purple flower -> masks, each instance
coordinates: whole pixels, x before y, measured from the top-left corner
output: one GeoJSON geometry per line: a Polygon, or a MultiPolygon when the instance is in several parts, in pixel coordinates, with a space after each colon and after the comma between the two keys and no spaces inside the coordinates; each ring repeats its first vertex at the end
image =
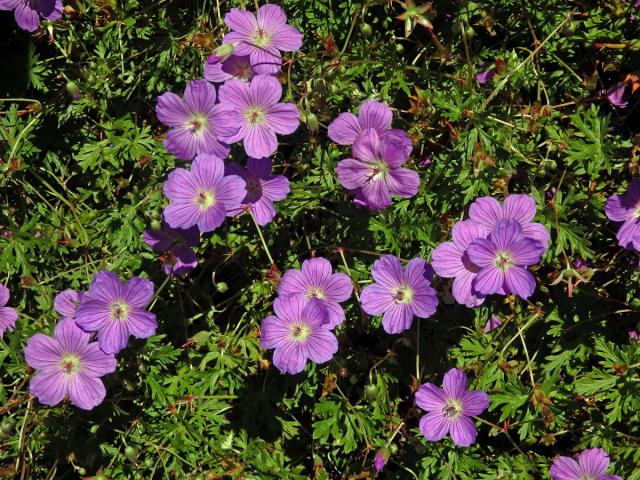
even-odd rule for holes
{"type": "Polygon", "coordinates": [[[236,111],[225,103],[216,104],[216,90],[207,80],[195,80],[188,83],[182,99],[171,91],[160,95],[157,100],[156,113],[159,120],[170,128],[164,141],[165,148],[180,159],[190,161],[198,154],[209,154],[223,159],[229,154],[229,146],[221,142],[221,137],[234,135],[238,130],[239,119],[236,111]]]}
{"type": "Polygon", "coordinates": [[[628,98],[626,92],[626,82],[623,81],[613,85],[606,92],[606,97],[610,104],[616,107],[620,108],[624,108],[628,106],[628,98]]]}
{"type": "Polygon", "coordinates": [[[38,372],[30,381],[30,393],[42,403],[51,406],[56,405],[68,396],[73,404],[84,410],[90,410],[102,402],[106,393],[104,385],[100,378],[115,371],[117,362],[114,356],[101,351],[97,342],[89,342],[91,335],[82,330],[70,319],[63,319],[56,325],[53,337],[38,333],[28,340],[24,353],[27,364],[38,372]]]}
{"type": "Polygon", "coordinates": [[[70,319],[75,321],[78,307],[82,301],[84,294],[71,289],[67,289],[57,294],[54,300],[54,310],[61,315],[62,319],[70,319]]]}
{"type": "Polygon", "coordinates": [[[488,69],[481,72],[477,73],[475,77],[477,81],[480,85],[484,85],[492,80],[496,72],[496,67],[492,67],[488,69]]]}
{"type": "Polygon", "coordinates": [[[487,321],[483,330],[484,333],[488,333],[497,328],[502,324],[502,321],[495,315],[491,315],[491,316],[487,321]]]}
{"type": "Polygon", "coordinates": [[[397,334],[409,329],[412,324],[414,316],[421,318],[427,318],[435,313],[438,303],[437,293],[430,285],[426,260],[419,258],[414,258],[403,268],[398,258],[392,255],[385,255],[375,262],[371,271],[375,283],[364,288],[361,295],[362,310],[371,315],[378,315],[383,314],[382,324],[385,331],[391,334],[397,334]]]}
{"type": "Polygon", "coordinates": [[[271,175],[272,163],[270,158],[255,159],[250,157],[247,162],[247,169],[235,163],[226,164],[225,175],[237,175],[245,181],[247,194],[238,207],[229,210],[228,215],[238,215],[247,210],[251,211],[259,225],[267,225],[274,217],[276,213],[272,202],[283,200],[290,193],[289,180],[283,175],[271,175]]]}
{"type": "Polygon", "coordinates": [[[632,330],[628,330],[628,332],[629,340],[632,342],[636,342],[640,340],[640,336],[639,332],[635,329],[630,329],[632,330]]]}
{"type": "Polygon", "coordinates": [[[244,56],[232,55],[225,60],[220,61],[214,52],[208,58],[204,68],[204,78],[209,81],[215,83],[222,83],[232,79],[251,80],[254,74],[250,61],[248,56],[244,56]]]}
{"type": "Polygon", "coordinates": [[[287,17],[282,8],[276,5],[264,5],[259,8],[256,16],[249,12],[234,7],[225,15],[224,22],[232,31],[224,36],[223,44],[235,44],[235,54],[249,56],[254,72],[264,74],[277,74],[282,63],[280,51],[296,51],[301,48],[303,36],[300,32],[287,23],[287,17]]]}
{"type": "Polygon", "coordinates": [[[18,312],[14,308],[5,306],[9,300],[10,296],[10,292],[4,285],[0,284],[0,339],[6,330],[14,330],[16,321],[18,317],[18,312]]]}
{"type": "Polygon", "coordinates": [[[390,127],[392,120],[392,110],[384,103],[373,100],[367,100],[361,105],[358,116],[348,112],[341,113],[328,127],[328,135],[333,142],[342,145],[352,145],[360,134],[368,129],[374,129],[381,139],[387,136],[395,138],[398,143],[406,152],[407,158],[412,150],[412,142],[410,137],[403,131],[399,129],[391,129],[390,127]]]}
{"type": "Polygon", "coordinates": [[[457,302],[468,307],[476,307],[484,302],[485,296],[474,290],[473,285],[480,268],[472,263],[467,252],[469,246],[474,239],[486,237],[486,228],[482,225],[471,220],[465,220],[454,224],[452,231],[452,241],[442,243],[436,247],[432,254],[432,267],[438,275],[445,278],[454,278],[452,289],[452,293],[457,302]]]}
{"type": "Polygon", "coordinates": [[[164,184],[163,193],[171,201],[164,211],[164,218],[169,227],[187,229],[196,225],[201,232],[209,232],[214,230],[222,224],[226,215],[238,206],[246,195],[245,183],[240,177],[233,175],[224,177],[224,161],[214,156],[201,154],[193,162],[190,170],[179,168],[173,170],[164,184]]]}
{"type": "Polygon", "coordinates": [[[384,447],[377,450],[374,461],[374,467],[378,473],[382,471],[388,460],[390,456],[390,452],[388,448],[384,447]]]}
{"type": "Polygon", "coordinates": [[[538,241],[544,246],[546,250],[550,237],[544,225],[537,223],[531,223],[536,213],[536,205],[534,200],[529,195],[523,194],[513,194],[506,197],[502,205],[494,198],[488,196],[477,198],[470,207],[469,212],[470,219],[485,226],[489,233],[499,221],[505,219],[512,219],[517,221],[522,228],[522,235],[538,241]]]}
{"type": "Polygon", "coordinates": [[[261,347],[275,350],[273,356],[273,364],[283,373],[296,374],[302,371],[308,359],[318,364],[328,362],[338,350],[338,342],[328,323],[327,311],[319,300],[307,301],[302,295],[289,295],[285,297],[278,297],[274,302],[274,309],[276,316],[270,316],[264,319],[261,326],[261,347]]]}
{"type": "Polygon", "coordinates": [[[536,264],[544,254],[544,247],[537,241],[525,236],[519,223],[515,220],[500,220],[486,239],[480,238],[473,240],[467,251],[471,262],[481,268],[475,279],[473,288],[480,293],[486,295],[496,293],[504,295],[509,293],[513,293],[525,299],[531,296],[535,289],[535,279],[526,267],[536,264]]]}
{"type": "Polygon", "coordinates": [[[612,195],[608,200],[605,207],[606,216],[611,220],[618,222],[623,222],[616,235],[619,245],[625,248],[640,251],[640,180],[634,178],[629,185],[625,194],[621,195],[612,195]]]}
{"type": "Polygon", "coordinates": [[[155,252],[163,254],[163,269],[166,274],[176,276],[185,274],[194,269],[197,265],[197,256],[191,248],[198,245],[200,241],[200,232],[195,225],[187,229],[172,228],[163,221],[161,229],[146,229],[143,234],[143,241],[152,248],[155,252]]]}
{"type": "Polygon", "coordinates": [[[331,264],[326,258],[317,257],[303,261],[301,270],[291,269],[286,271],[281,280],[278,287],[278,295],[283,296],[297,295],[304,299],[305,303],[310,303],[314,299],[326,309],[327,315],[327,327],[331,329],[343,322],[345,318],[345,313],[339,304],[347,300],[352,294],[353,287],[350,277],[343,273],[333,273],[331,264]]]}
{"type": "Polygon", "coordinates": [[[591,448],[583,451],[577,455],[575,461],[573,458],[562,456],[556,459],[549,470],[553,480],[623,480],[622,477],[606,474],[609,467],[609,457],[606,451],[600,448],[591,448]]]}
{"type": "Polygon", "coordinates": [[[408,153],[394,137],[385,137],[381,139],[375,129],[367,129],[358,136],[353,145],[353,154],[355,158],[344,159],[338,163],[337,170],[338,179],[344,187],[356,194],[357,199],[364,202],[370,210],[381,210],[387,208],[391,203],[391,194],[406,198],[410,198],[416,195],[420,184],[420,176],[414,171],[400,166],[408,160],[408,153]]]}
{"type": "Polygon", "coordinates": [[[88,332],[97,332],[100,349],[107,354],[113,354],[117,353],[126,347],[130,335],[140,338],[147,338],[155,334],[157,323],[155,314],[147,311],[146,307],[151,301],[154,294],[154,287],[151,281],[137,277],[131,278],[124,285],[115,273],[108,271],[101,271],[95,275],[88,291],[83,296],[82,302],[78,308],[76,318],[77,325],[88,332]]]}
{"type": "Polygon", "coordinates": [[[21,29],[31,32],[37,30],[40,26],[40,17],[53,21],[61,18],[63,10],[62,0],[0,0],[0,10],[13,10],[16,22],[21,29]]]}
{"type": "Polygon", "coordinates": [[[477,434],[475,425],[470,417],[480,415],[489,406],[489,397],[484,391],[467,391],[467,377],[465,373],[455,368],[448,371],[444,376],[442,390],[431,383],[421,385],[415,396],[417,405],[428,412],[419,422],[420,431],[429,441],[440,441],[448,432],[457,446],[467,447],[475,442],[477,434]]]}
{"type": "Polygon", "coordinates": [[[282,93],[282,87],[277,78],[266,75],[256,75],[250,83],[235,79],[229,80],[220,87],[220,101],[224,104],[235,109],[239,116],[236,124],[240,126],[239,130],[224,137],[224,142],[231,143],[242,140],[247,155],[256,158],[270,157],[277,149],[278,143],[276,134],[292,134],[298,127],[300,114],[296,106],[291,103],[279,103],[282,93]]]}

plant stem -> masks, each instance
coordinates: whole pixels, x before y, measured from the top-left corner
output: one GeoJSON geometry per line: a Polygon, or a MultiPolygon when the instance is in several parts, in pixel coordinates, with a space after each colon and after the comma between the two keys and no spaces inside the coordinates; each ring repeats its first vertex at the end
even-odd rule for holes
{"type": "Polygon", "coordinates": [[[271,264],[271,265],[275,265],[275,263],[272,257],[261,230],[252,212],[250,210],[249,212],[251,217],[256,228],[266,254],[271,264]]]}

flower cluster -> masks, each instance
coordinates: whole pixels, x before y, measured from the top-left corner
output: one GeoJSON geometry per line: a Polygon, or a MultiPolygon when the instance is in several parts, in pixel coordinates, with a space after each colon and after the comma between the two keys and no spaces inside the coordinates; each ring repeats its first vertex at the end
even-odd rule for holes
{"type": "Polygon", "coordinates": [[[292,269],[285,272],[278,287],[278,295],[273,306],[276,315],[265,318],[261,326],[261,345],[265,348],[274,349],[273,364],[283,373],[295,374],[302,371],[308,359],[318,363],[328,362],[338,350],[338,341],[332,330],[344,321],[345,315],[340,303],[345,301],[351,296],[353,289],[350,277],[342,273],[333,273],[331,264],[326,258],[316,257],[303,262],[301,270],[292,269]]]}
{"type": "Polygon", "coordinates": [[[535,279],[526,267],[537,264],[546,250],[550,238],[548,233],[542,224],[532,222],[536,212],[535,202],[530,196],[522,194],[513,194],[506,197],[502,205],[493,197],[482,197],[475,200],[469,210],[469,219],[461,221],[453,226],[452,240],[438,245],[432,255],[432,264],[435,271],[440,277],[454,278],[452,292],[456,301],[469,307],[474,307],[483,303],[486,297],[491,294],[514,294],[526,299],[532,295],[535,289],[535,279]]]}
{"type": "Polygon", "coordinates": [[[412,149],[411,139],[404,131],[390,128],[392,117],[392,111],[387,105],[373,100],[368,100],[361,105],[358,117],[348,112],[340,114],[329,126],[328,135],[333,141],[341,145],[352,145],[353,158],[344,159],[338,163],[337,174],[340,182],[354,197],[354,202],[358,205],[365,206],[371,210],[383,210],[391,204],[391,194],[404,198],[411,198],[417,194],[420,183],[419,175],[415,171],[401,167],[408,159],[412,149]]]}
{"type": "Polygon", "coordinates": [[[231,31],[224,36],[222,44],[208,57],[204,69],[204,79],[188,82],[182,97],[169,91],[157,98],[156,113],[159,120],[169,128],[164,141],[165,148],[180,160],[191,163],[190,168],[175,168],[168,176],[162,191],[169,202],[163,213],[163,227],[159,230],[146,230],[144,240],[155,251],[161,254],[166,274],[179,275],[188,272],[197,266],[197,258],[191,248],[199,244],[196,233],[211,232],[219,227],[227,216],[236,216],[249,211],[258,225],[268,224],[275,216],[274,202],[284,199],[290,191],[288,178],[272,174],[272,156],[278,149],[278,135],[292,134],[299,126],[300,114],[295,104],[281,102],[282,87],[276,76],[282,64],[281,51],[296,51],[302,46],[302,34],[289,24],[282,8],[276,5],[262,5],[256,15],[234,7],[224,18],[231,31]],[[236,162],[225,165],[232,143],[241,142],[248,157],[246,168],[236,162]],[[217,91],[213,83],[220,84],[217,91]]]}
{"type": "Polygon", "coordinates": [[[146,339],[155,333],[157,327],[156,316],[146,309],[154,294],[153,282],[136,276],[123,284],[115,273],[108,271],[101,271],[95,275],[87,292],[65,290],[57,295],[54,302],[54,308],[62,317],[55,328],[53,337],[38,333],[30,338],[24,351],[26,363],[37,372],[30,382],[30,392],[45,405],[56,405],[68,397],[73,405],[86,410],[92,409],[104,400],[106,390],[101,378],[115,371],[117,362],[114,356],[126,347],[130,336],[146,339]]]}

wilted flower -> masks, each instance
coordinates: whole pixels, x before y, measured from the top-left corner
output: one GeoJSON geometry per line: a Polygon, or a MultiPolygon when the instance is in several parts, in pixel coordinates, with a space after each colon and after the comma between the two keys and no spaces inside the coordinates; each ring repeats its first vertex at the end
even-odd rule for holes
{"type": "Polygon", "coordinates": [[[620,476],[606,474],[609,467],[609,457],[606,451],[600,448],[591,448],[583,451],[577,455],[575,461],[572,457],[561,456],[554,461],[550,469],[550,474],[554,480],[624,480],[620,476]]]}
{"type": "Polygon", "coordinates": [[[4,285],[0,284],[0,339],[6,330],[14,330],[16,321],[18,317],[18,312],[14,308],[6,306],[10,298],[10,292],[4,285]]]}
{"type": "Polygon", "coordinates": [[[389,448],[380,448],[376,453],[374,461],[374,467],[378,473],[382,471],[388,460],[390,456],[389,448]]]}
{"type": "Polygon", "coordinates": [[[473,287],[474,281],[480,268],[472,263],[467,252],[469,246],[474,239],[486,237],[486,228],[482,225],[471,220],[465,220],[454,224],[452,231],[452,241],[442,243],[436,247],[432,254],[432,265],[435,272],[440,276],[446,278],[454,278],[452,289],[452,293],[457,303],[472,307],[478,306],[484,302],[485,296],[477,292],[473,287]]]}
{"type": "Polygon", "coordinates": [[[316,298],[308,302],[302,295],[289,295],[285,297],[277,297],[273,304],[276,316],[270,316],[264,319],[261,326],[260,342],[263,348],[275,349],[273,356],[273,363],[282,373],[297,374],[303,370],[308,359],[318,364],[328,362],[338,350],[338,340],[330,329],[326,308],[316,298]]]}
{"type": "Polygon", "coordinates": [[[384,103],[373,100],[367,100],[361,106],[357,116],[349,112],[341,113],[336,119],[332,121],[328,128],[328,135],[331,140],[341,145],[352,145],[360,134],[368,129],[374,129],[380,138],[390,137],[394,138],[399,146],[406,151],[407,158],[412,150],[412,143],[411,139],[403,130],[390,128],[393,114],[391,109],[384,103]]]}
{"type": "Polygon", "coordinates": [[[609,88],[606,92],[606,96],[609,103],[614,106],[620,108],[624,108],[628,106],[628,98],[626,90],[627,85],[624,81],[615,84],[609,88]]]}
{"type": "Polygon", "coordinates": [[[640,251],[640,180],[634,178],[629,185],[625,194],[621,195],[612,195],[608,200],[605,207],[606,216],[611,220],[618,222],[624,222],[616,234],[618,244],[624,248],[640,251]]]}
{"type": "Polygon", "coordinates": [[[78,308],[76,316],[76,324],[87,332],[97,332],[100,349],[107,354],[113,354],[117,353],[126,347],[130,335],[140,338],[147,338],[155,334],[157,323],[155,315],[145,309],[154,296],[154,284],[149,280],[137,277],[131,278],[124,285],[115,273],[108,271],[101,271],[95,275],[88,291],[83,296],[82,302],[78,308]]]}
{"type": "Polygon", "coordinates": [[[143,234],[143,241],[152,248],[155,252],[163,254],[163,270],[168,275],[182,275],[187,273],[194,269],[197,265],[197,256],[191,248],[198,245],[200,241],[200,232],[196,226],[185,229],[177,228],[172,228],[163,221],[161,229],[146,229],[143,234]]]}
{"type": "Polygon", "coordinates": [[[448,432],[457,446],[467,447],[475,442],[477,434],[476,426],[470,417],[480,415],[489,406],[489,397],[484,391],[467,391],[467,377],[465,373],[455,368],[448,371],[444,376],[442,389],[431,383],[422,384],[415,395],[417,405],[428,412],[419,422],[420,431],[429,441],[440,441],[448,432]]]}
{"type": "Polygon", "coordinates": [[[58,404],[68,396],[73,404],[82,409],[90,410],[102,402],[106,393],[104,385],[100,377],[115,372],[117,362],[114,356],[101,351],[97,342],[89,342],[91,335],[82,330],[70,319],[63,319],[56,325],[53,337],[38,333],[28,340],[24,353],[27,364],[37,371],[30,383],[30,392],[43,404],[52,406],[58,404]]]}
{"type": "Polygon", "coordinates": [[[228,211],[228,215],[238,215],[247,210],[251,211],[257,223],[262,226],[271,222],[276,213],[272,202],[283,200],[290,192],[289,181],[284,175],[271,175],[272,165],[272,160],[268,158],[257,159],[249,157],[246,169],[238,164],[232,163],[225,165],[225,175],[237,175],[245,181],[247,194],[239,206],[228,211]]]}
{"type": "Polygon", "coordinates": [[[40,26],[40,17],[53,21],[60,19],[63,11],[62,0],[0,0],[0,10],[13,10],[16,22],[21,29],[31,32],[37,30],[40,26]]]}
{"type": "Polygon", "coordinates": [[[487,321],[483,330],[484,333],[488,333],[493,330],[499,327],[502,323],[500,319],[495,315],[491,315],[491,316],[487,321]]]}
{"type": "Polygon", "coordinates": [[[282,63],[280,51],[298,51],[302,45],[303,34],[287,23],[287,16],[279,5],[268,4],[260,7],[256,15],[241,9],[233,8],[225,15],[224,22],[232,31],[224,36],[223,43],[228,44],[233,44],[235,47],[234,54],[239,55],[249,56],[254,71],[263,74],[277,74],[282,63]]]}
{"type": "Polygon", "coordinates": [[[217,157],[203,154],[196,157],[189,170],[177,168],[170,173],[167,180],[164,184],[163,193],[172,202],[164,209],[164,218],[169,227],[187,229],[196,225],[201,232],[211,232],[221,225],[227,215],[239,206],[246,195],[245,182],[239,177],[234,175],[224,176],[224,162],[217,157]]]}
{"type": "Polygon", "coordinates": [[[79,292],[71,289],[67,289],[57,294],[54,300],[54,308],[57,313],[61,315],[62,319],[70,319],[74,321],[76,320],[77,310],[83,298],[83,292],[79,292]]]}
{"type": "Polygon", "coordinates": [[[496,67],[492,67],[488,69],[481,72],[477,73],[475,77],[477,81],[480,85],[484,85],[492,80],[496,72],[496,67]]]}
{"type": "Polygon", "coordinates": [[[208,58],[204,68],[204,78],[209,81],[215,83],[222,83],[232,79],[249,80],[253,77],[254,73],[248,56],[244,56],[232,55],[226,59],[221,61],[214,53],[208,58]]]}
{"type": "Polygon", "coordinates": [[[536,205],[534,200],[529,195],[523,194],[511,194],[506,197],[502,205],[494,198],[489,196],[477,198],[472,204],[469,209],[469,215],[470,219],[482,224],[489,233],[499,221],[505,219],[512,219],[517,221],[521,225],[523,236],[539,241],[546,251],[550,236],[543,224],[532,222],[536,212],[536,205]]]}
{"type": "Polygon", "coordinates": [[[365,203],[370,210],[381,210],[387,208],[391,203],[391,194],[406,198],[410,198],[416,195],[420,182],[420,176],[414,171],[400,166],[408,160],[408,152],[395,138],[391,137],[380,138],[376,130],[372,129],[367,129],[358,136],[353,145],[353,154],[355,158],[350,158],[342,160],[338,163],[337,170],[338,179],[342,185],[356,195],[357,199],[365,203]]]}
{"type": "Polygon", "coordinates": [[[545,248],[537,241],[525,236],[522,228],[516,220],[500,220],[495,226],[487,239],[479,238],[472,241],[468,248],[468,255],[471,262],[480,268],[474,282],[474,289],[480,293],[485,295],[497,293],[502,295],[513,293],[525,299],[531,296],[535,289],[535,279],[526,267],[536,264],[540,260],[545,248]]]}
{"type": "Polygon", "coordinates": [[[352,295],[353,287],[350,277],[343,273],[333,273],[331,264],[326,258],[316,257],[303,261],[301,270],[291,269],[286,271],[281,280],[278,287],[278,294],[282,296],[297,295],[302,297],[308,303],[315,299],[320,302],[327,312],[327,320],[328,328],[333,328],[344,321],[345,315],[340,303],[345,301],[352,295]]]}
{"type": "Polygon", "coordinates": [[[164,141],[164,145],[168,151],[175,155],[180,159],[190,161],[198,154],[209,154],[221,159],[225,158],[229,152],[229,146],[221,142],[221,137],[233,135],[238,132],[239,119],[238,114],[233,107],[222,103],[215,104],[217,98],[215,89],[207,80],[195,80],[188,83],[182,98],[171,92],[167,92],[159,96],[157,100],[156,113],[159,120],[170,128],[164,141]]]}
{"type": "Polygon", "coordinates": [[[220,102],[235,109],[240,118],[233,125],[239,125],[240,129],[221,138],[226,142],[231,143],[242,140],[246,153],[251,157],[257,158],[270,157],[277,149],[278,143],[276,134],[291,134],[298,128],[300,115],[296,105],[289,103],[279,103],[282,93],[282,87],[277,78],[266,75],[256,75],[249,83],[235,79],[229,80],[220,87],[220,102]]]}
{"type": "Polygon", "coordinates": [[[415,258],[409,261],[406,267],[403,267],[398,258],[392,255],[385,255],[375,262],[371,270],[375,283],[364,288],[361,295],[362,310],[371,315],[383,314],[382,324],[385,331],[391,334],[397,334],[409,329],[412,324],[414,316],[421,318],[427,318],[435,313],[438,303],[437,293],[430,285],[426,260],[419,258],[415,258]]]}

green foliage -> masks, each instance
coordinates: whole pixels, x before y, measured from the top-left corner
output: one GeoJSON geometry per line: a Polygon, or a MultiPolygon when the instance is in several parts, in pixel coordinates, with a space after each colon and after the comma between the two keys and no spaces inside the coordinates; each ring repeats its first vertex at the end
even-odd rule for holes
{"type": "MultiPolygon", "coordinates": [[[[637,38],[639,10],[625,1],[435,1],[426,14],[434,32],[416,24],[406,37],[400,2],[374,1],[282,0],[290,22],[306,35],[302,51],[288,55],[281,77],[286,99],[297,104],[305,122],[292,136],[282,137],[274,168],[291,179],[291,195],[277,205],[277,217],[262,232],[280,272],[315,254],[330,258],[336,270],[350,274],[359,290],[370,281],[370,265],[381,254],[428,258],[477,196],[527,192],[538,202],[538,218],[551,232],[552,242],[542,264],[534,272],[539,287],[529,303],[496,296],[473,310],[452,303],[450,281],[436,279],[441,302],[437,315],[399,336],[385,335],[378,319],[365,316],[355,297],[345,304],[347,321],[337,329],[341,349],[331,363],[309,366],[299,376],[280,375],[270,364],[271,354],[259,348],[260,321],[271,312],[277,281],[252,221],[245,215],[228,221],[198,246],[199,267],[188,277],[166,280],[157,257],[142,241],[142,231],[161,219],[163,182],[177,161],[161,146],[165,130],[155,117],[155,97],[166,91],[181,92],[188,80],[201,77],[204,60],[225,34],[223,14],[232,7],[254,8],[253,2],[148,2],[69,2],[65,19],[34,35],[17,30],[11,12],[0,12],[0,97],[0,280],[12,290],[10,305],[22,312],[15,329],[0,341],[0,478],[203,479],[291,479],[374,478],[373,461],[377,449],[388,445],[392,455],[379,479],[547,479],[552,458],[598,445],[610,452],[614,472],[628,480],[640,480],[640,344],[629,340],[628,331],[637,328],[640,286],[637,254],[616,247],[615,226],[602,214],[607,196],[623,191],[640,169],[638,93],[624,110],[609,105],[604,92],[639,66],[639,51],[624,47],[637,38]],[[103,269],[152,279],[159,293],[153,308],[159,320],[158,336],[132,343],[119,357],[118,372],[106,378],[107,399],[91,412],[80,411],[67,404],[49,409],[28,396],[30,374],[21,350],[34,332],[51,332],[58,318],[52,306],[56,292],[69,288],[84,290],[95,272],[103,269]],[[325,128],[340,112],[353,111],[368,97],[387,102],[395,111],[394,126],[407,130],[415,142],[408,166],[421,174],[421,188],[416,198],[395,200],[387,211],[372,214],[355,206],[336,178],[335,167],[350,151],[329,142],[325,128]],[[419,433],[414,393],[421,382],[441,383],[442,374],[454,365],[467,371],[473,388],[488,391],[492,406],[480,416],[478,442],[464,450],[447,439],[431,444],[419,433]],[[496,76],[483,86],[474,76],[497,63],[496,76]],[[502,327],[485,334],[482,329],[492,313],[502,318],[502,327]]],[[[243,163],[245,154],[235,147],[231,156],[243,163]]]]}

